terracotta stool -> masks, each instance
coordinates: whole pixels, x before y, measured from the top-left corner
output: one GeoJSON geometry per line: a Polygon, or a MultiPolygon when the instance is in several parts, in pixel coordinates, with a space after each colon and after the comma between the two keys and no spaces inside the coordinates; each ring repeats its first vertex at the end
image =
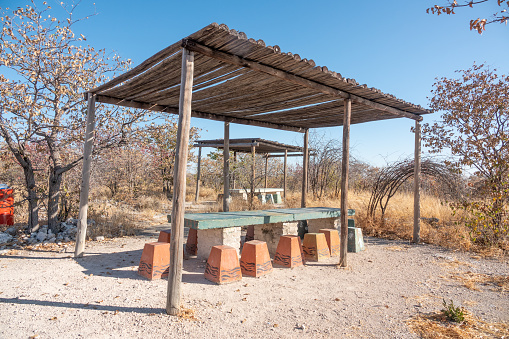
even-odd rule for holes
{"type": "Polygon", "coordinates": [[[305,260],[318,261],[330,257],[329,249],[327,245],[326,239],[324,233],[307,233],[304,235],[303,246],[302,244],[305,260]]]}
{"type": "Polygon", "coordinates": [[[284,235],[280,237],[279,241],[274,258],[274,263],[281,266],[291,268],[303,265],[303,260],[301,252],[300,239],[298,236],[284,235]]]}
{"type": "Polygon", "coordinates": [[[190,227],[187,239],[186,247],[186,251],[188,255],[197,255],[197,245],[198,243],[197,230],[190,227]]]}
{"type": "Polygon", "coordinates": [[[302,241],[300,236],[298,235],[285,235],[291,237],[296,237],[298,239],[298,243],[301,254],[302,262],[305,266],[306,263],[302,246],[302,241]]]}
{"type": "Polygon", "coordinates": [[[339,233],[337,230],[333,229],[320,229],[319,232],[325,234],[326,241],[330,252],[330,256],[338,256],[340,253],[340,242],[339,233]]]}
{"type": "Polygon", "coordinates": [[[143,250],[138,270],[138,274],[150,280],[158,279],[163,278],[168,276],[169,267],[170,261],[170,244],[163,242],[153,242],[151,243],[146,243],[143,250]]]}
{"type": "Polygon", "coordinates": [[[254,225],[249,225],[247,229],[247,232],[245,238],[245,242],[251,241],[254,240],[254,225]]]}
{"type": "Polygon", "coordinates": [[[258,277],[272,272],[272,265],[266,242],[261,241],[257,240],[253,240],[245,243],[242,251],[240,264],[241,268],[242,274],[255,277],[258,277]]]}
{"type": "Polygon", "coordinates": [[[242,276],[239,260],[235,248],[225,245],[220,245],[218,246],[213,246],[207,261],[205,272],[205,278],[211,281],[219,284],[228,283],[241,280],[242,276]]]}
{"type": "Polygon", "coordinates": [[[170,243],[171,241],[171,229],[166,230],[160,231],[158,239],[158,242],[165,242],[170,243]]]}

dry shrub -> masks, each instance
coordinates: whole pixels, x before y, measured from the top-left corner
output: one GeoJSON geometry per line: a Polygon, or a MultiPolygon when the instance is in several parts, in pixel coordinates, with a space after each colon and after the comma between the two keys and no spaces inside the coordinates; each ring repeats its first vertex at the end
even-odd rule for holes
{"type": "Polygon", "coordinates": [[[143,218],[136,214],[127,206],[122,206],[120,207],[107,202],[92,202],[88,212],[88,219],[94,220],[96,224],[92,224],[87,227],[87,235],[90,237],[101,236],[110,237],[135,235],[141,228],[139,221],[143,218]]]}
{"type": "Polygon", "coordinates": [[[509,335],[509,325],[506,323],[494,323],[486,322],[464,310],[466,320],[461,323],[456,323],[448,321],[445,315],[441,313],[437,313],[419,314],[406,321],[413,332],[418,334],[422,338],[436,339],[447,338],[502,338],[509,335]]]}
{"type": "MultiPolygon", "coordinates": [[[[467,228],[458,222],[458,216],[454,216],[451,209],[438,198],[422,194],[421,199],[421,238],[423,242],[456,249],[465,250],[469,250],[473,248],[470,239],[467,228]]],[[[395,239],[411,240],[413,235],[413,193],[398,192],[391,200],[386,212],[383,220],[369,220],[364,213],[357,213],[357,218],[366,235],[395,239]]]]}
{"type": "Polygon", "coordinates": [[[161,194],[155,195],[142,195],[135,198],[131,206],[135,207],[138,211],[152,211],[156,213],[161,213],[171,205],[169,201],[165,196],[161,194]]]}

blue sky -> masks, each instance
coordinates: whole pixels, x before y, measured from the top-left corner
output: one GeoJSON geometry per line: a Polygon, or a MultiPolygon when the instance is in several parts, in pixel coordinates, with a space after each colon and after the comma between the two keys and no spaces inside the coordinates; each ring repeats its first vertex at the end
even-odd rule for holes
{"type": "MultiPolygon", "coordinates": [[[[262,39],[269,45],[279,45],[282,51],[296,53],[332,70],[407,101],[427,107],[431,89],[436,77],[453,77],[455,70],[469,68],[474,62],[486,63],[504,73],[509,73],[509,26],[492,23],[481,36],[468,28],[470,18],[485,17],[499,9],[495,1],[470,8],[458,9],[456,15],[436,17],[425,12],[426,8],[445,1],[269,1],[246,2],[241,1],[137,1],[99,0],[95,1],[82,0],[78,12],[84,15],[97,11],[96,15],[76,26],[75,33],[85,34],[89,45],[114,51],[123,57],[132,59],[135,66],[160,50],[213,22],[223,23],[256,39],[262,39]]],[[[352,156],[375,165],[413,155],[414,135],[409,131],[414,122],[406,119],[351,125],[352,156]]],[[[302,134],[231,124],[230,138],[258,137],[290,144],[302,144],[302,134]]],[[[201,139],[223,138],[223,123],[194,118],[192,124],[202,129],[201,139]]],[[[315,130],[316,134],[322,138],[342,139],[342,131],[340,127],[315,130]]],[[[0,0],[1,7],[23,6],[27,1],[0,0]]],[[[425,116],[425,123],[439,118],[439,114],[425,116]]]]}

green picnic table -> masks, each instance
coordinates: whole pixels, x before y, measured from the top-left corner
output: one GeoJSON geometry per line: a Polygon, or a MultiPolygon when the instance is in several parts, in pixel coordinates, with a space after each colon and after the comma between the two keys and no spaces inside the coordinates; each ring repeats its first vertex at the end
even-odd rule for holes
{"type": "MultiPolygon", "coordinates": [[[[185,221],[184,226],[198,230],[254,225],[296,221],[340,217],[340,209],[327,207],[310,207],[306,208],[275,209],[263,210],[240,211],[228,212],[200,213],[186,213],[184,217],[185,221]]],[[[355,210],[348,209],[348,216],[355,216],[355,210]]],[[[172,217],[168,216],[169,221],[172,217]]]]}

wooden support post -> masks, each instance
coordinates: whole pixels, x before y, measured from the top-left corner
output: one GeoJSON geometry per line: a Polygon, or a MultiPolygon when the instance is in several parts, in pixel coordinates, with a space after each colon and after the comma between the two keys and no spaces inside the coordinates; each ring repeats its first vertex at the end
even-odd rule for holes
{"type": "Polygon", "coordinates": [[[283,197],[285,200],[286,202],[286,192],[287,186],[286,188],[287,180],[287,163],[288,151],[289,150],[285,149],[284,160],[284,165],[283,182],[283,197]]]}
{"type": "Polygon", "coordinates": [[[199,151],[198,152],[198,159],[197,170],[196,187],[195,202],[198,203],[199,199],[200,180],[201,172],[201,157],[202,147],[198,147],[199,151]]]}
{"type": "Polygon", "coordinates": [[[266,154],[265,159],[265,182],[264,187],[267,188],[268,186],[268,154],[266,154]]]}
{"type": "Polygon", "coordinates": [[[176,152],[174,170],[174,189],[172,211],[171,217],[172,221],[172,225],[170,255],[170,263],[168,281],[168,290],[167,297],[166,312],[171,315],[178,315],[180,311],[181,288],[182,276],[183,251],[184,219],[186,188],[186,177],[191,111],[191,106],[194,68],[194,53],[184,48],[182,52],[181,85],[180,89],[179,112],[176,152]]]}
{"type": "Polygon", "coordinates": [[[234,164],[234,170],[232,174],[232,188],[235,189],[236,189],[236,180],[235,171],[237,160],[237,153],[238,152],[234,151],[234,160],[233,158],[234,164]]]}
{"type": "Polygon", "coordinates": [[[347,255],[348,233],[348,186],[349,164],[349,153],[350,131],[351,109],[351,99],[345,99],[344,102],[343,135],[343,145],[341,181],[341,203],[340,207],[341,209],[340,216],[341,228],[340,251],[340,258],[339,267],[347,267],[347,255]]]}
{"type": "Polygon", "coordinates": [[[421,126],[419,121],[416,121],[415,126],[415,144],[414,167],[414,215],[413,238],[413,243],[419,243],[420,239],[420,184],[421,162],[421,126]]]}
{"type": "Polygon", "coordinates": [[[256,149],[254,145],[251,146],[252,160],[252,175],[251,179],[250,198],[250,204],[252,209],[254,202],[254,198],[255,180],[255,169],[256,167],[255,158],[256,160],[255,155],[256,155],[255,150],[256,149]]]}
{"type": "Polygon", "coordinates": [[[95,96],[91,93],[87,93],[88,100],[87,115],[84,149],[83,154],[82,179],[79,206],[79,212],[77,230],[74,258],[82,257],[84,253],[87,225],[88,203],[89,195],[90,179],[92,156],[92,152],[94,140],[95,120],[95,96]]]}
{"type": "Polygon", "coordinates": [[[224,182],[223,197],[223,211],[228,213],[229,209],[230,196],[229,177],[230,157],[229,144],[229,127],[230,123],[225,121],[224,126],[224,139],[223,156],[224,160],[223,171],[224,182]]]}
{"type": "Polygon", "coordinates": [[[301,206],[302,208],[306,207],[306,196],[307,190],[308,172],[309,154],[308,150],[309,134],[309,129],[307,129],[304,134],[304,138],[303,159],[303,174],[302,183],[301,202],[301,206]]]}

